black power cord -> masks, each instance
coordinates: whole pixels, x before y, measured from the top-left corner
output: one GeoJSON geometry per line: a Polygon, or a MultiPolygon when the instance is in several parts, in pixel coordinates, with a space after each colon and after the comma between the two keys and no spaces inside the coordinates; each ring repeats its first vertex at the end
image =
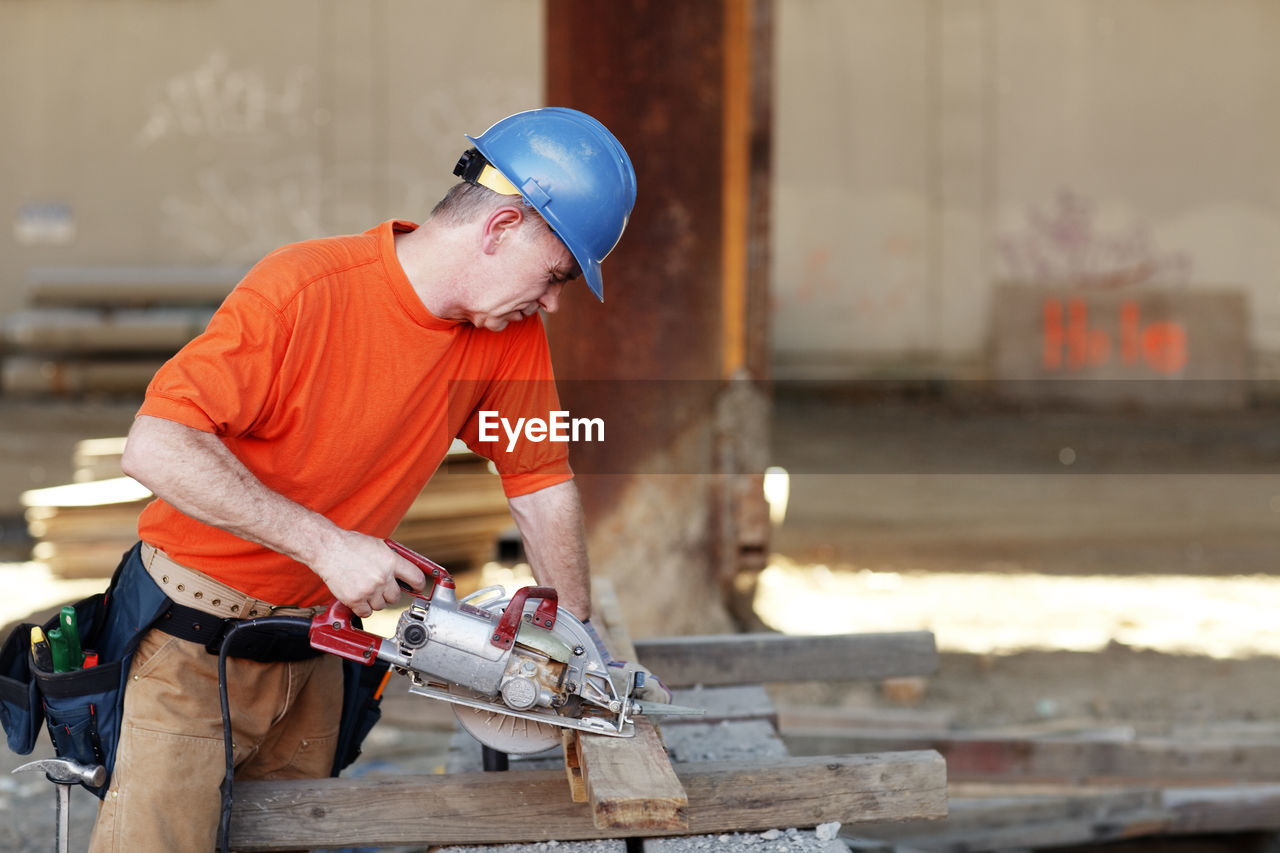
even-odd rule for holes
{"type": "Polygon", "coordinates": [[[234,769],[234,754],[226,674],[226,666],[232,639],[237,633],[257,628],[281,628],[308,633],[311,626],[311,619],[307,617],[270,616],[231,623],[220,643],[218,657],[219,694],[223,727],[225,759],[226,764],[224,778],[220,787],[221,797],[221,810],[218,834],[218,849],[224,853],[229,853],[229,837],[231,818],[234,769]]]}

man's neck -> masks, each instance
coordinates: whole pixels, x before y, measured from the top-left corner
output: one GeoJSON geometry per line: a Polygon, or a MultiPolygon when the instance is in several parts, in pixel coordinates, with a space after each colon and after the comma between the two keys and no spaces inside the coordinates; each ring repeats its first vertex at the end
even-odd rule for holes
{"type": "Polygon", "coordinates": [[[467,319],[460,309],[461,272],[459,259],[463,257],[461,229],[442,227],[439,223],[429,220],[411,232],[398,233],[394,239],[397,259],[411,286],[428,311],[440,319],[461,321],[467,319]]]}

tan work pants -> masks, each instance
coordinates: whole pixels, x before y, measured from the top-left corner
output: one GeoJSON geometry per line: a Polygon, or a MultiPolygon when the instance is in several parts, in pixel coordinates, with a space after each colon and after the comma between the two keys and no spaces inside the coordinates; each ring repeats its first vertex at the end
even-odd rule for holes
{"type": "MultiPolygon", "coordinates": [[[[225,773],[224,745],[218,688],[217,659],[202,646],[153,630],[143,638],[134,658],[125,697],[123,726],[110,787],[105,796],[91,840],[90,853],[153,851],[203,853],[215,850],[220,807],[219,786],[225,773]]],[[[342,666],[338,657],[324,655],[299,662],[265,663],[229,658],[227,670],[237,780],[328,777],[333,761],[342,704],[342,666]]]]}

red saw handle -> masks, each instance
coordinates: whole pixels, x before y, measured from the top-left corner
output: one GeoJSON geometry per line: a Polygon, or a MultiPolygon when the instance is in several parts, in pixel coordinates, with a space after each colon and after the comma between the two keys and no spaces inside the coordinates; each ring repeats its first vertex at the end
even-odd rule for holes
{"type": "MultiPolygon", "coordinates": [[[[314,648],[368,665],[375,661],[383,638],[354,627],[354,612],[346,605],[336,600],[329,605],[326,611],[313,617],[309,635],[310,645],[314,648]]],[[[407,590],[413,595],[430,600],[438,586],[451,590],[456,586],[448,571],[424,556],[388,538],[385,543],[394,551],[420,568],[426,577],[427,585],[422,593],[407,590]]]]}
{"type": "Polygon", "coordinates": [[[386,539],[385,542],[389,548],[421,569],[426,577],[427,585],[421,594],[407,589],[412,594],[425,599],[431,599],[437,586],[449,589],[455,589],[454,580],[446,569],[424,556],[391,539],[386,539]]]}
{"type": "Polygon", "coordinates": [[[558,592],[552,587],[522,587],[515,592],[506,608],[495,629],[490,641],[493,646],[503,649],[509,649],[513,646],[526,603],[529,598],[541,599],[533,618],[534,624],[540,627],[549,629],[555,626],[558,610],[558,592]]]}
{"type": "Polygon", "coordinates": [[[316,649],[327,652],[370,666],[377,658],[377,652],[383,641],[381,637],[353,627],[354,614],[348,606],[336,600],[325,611],[313,617],[309,634],[310,645],[316,649]]]}

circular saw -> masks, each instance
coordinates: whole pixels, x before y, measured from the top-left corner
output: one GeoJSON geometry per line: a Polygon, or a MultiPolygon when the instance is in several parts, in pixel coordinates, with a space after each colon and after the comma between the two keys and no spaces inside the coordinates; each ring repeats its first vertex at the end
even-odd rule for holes
{"type": "Polygon", "coordinates": [[[522,587],[508,597],[502,587],[488,587],[458,601],[453,579],[444,568],[389,539],[387,545],[423,569],[429,583],[422,593],[410,591],[410,604],[400,616],[394,637],[384,638],[354,627],[351,610],[337,601],[311,621],[310,640],[312,647],[369,665],[379,660],[410,679],[409,692],[452,704],[460,726],[484,745],[511,754],[536,753],[560,744],[563,728],[614,737],[632,737],[635,715],[702,714],[702,710],[639,700],[635,694],[640,681],[634,671],[615,685],[616,667],[609,666],[585,626],[570,613],[559,610],[556,590],[547,586],[522,587]]]}

